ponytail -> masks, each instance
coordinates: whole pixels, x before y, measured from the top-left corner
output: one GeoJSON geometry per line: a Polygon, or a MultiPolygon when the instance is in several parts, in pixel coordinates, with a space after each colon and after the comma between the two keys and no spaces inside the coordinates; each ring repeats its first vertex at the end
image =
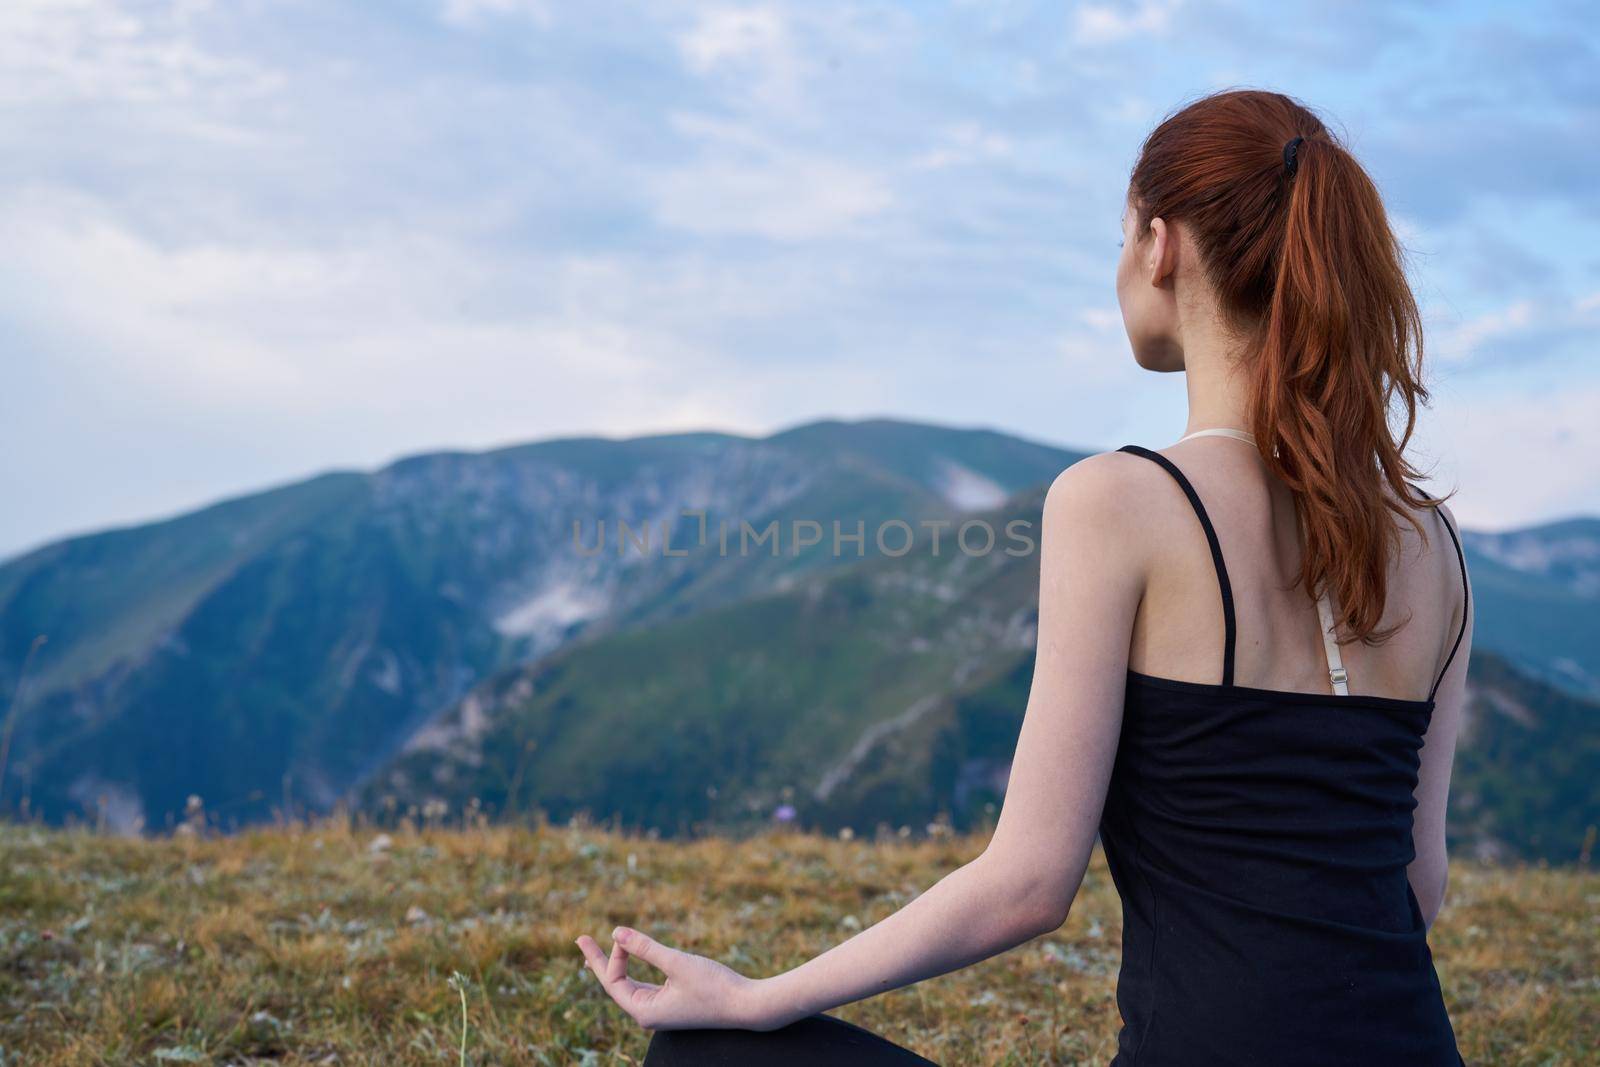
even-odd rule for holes
{"type": "Polygon", "coordinates": [[[1396,628],[1381,629],[1389,564],[1400,543],[1400,520],[1424,534],[1411,511],[1434,505],[1410,484],[1420,475],[1404,455],[1428,392],[1422,382],[1423,324],[1404,272],[1402,250],[1389,225],[1378,190],[1360,165],[1310,110],[1281,94],[1243,90],[1212,94],[1168,117],[1147,139],[1131,179],[1144,227],[1153,216],[1183,219],[1198,244],[1225,311],[1248,340],[1244,370],[1249,383],[1251,428],[1265,463],[1290,489],[1306,535],[1299,580],[1311,594],[1330,593],[1342,639],[1377,644],[1396,628]]]}

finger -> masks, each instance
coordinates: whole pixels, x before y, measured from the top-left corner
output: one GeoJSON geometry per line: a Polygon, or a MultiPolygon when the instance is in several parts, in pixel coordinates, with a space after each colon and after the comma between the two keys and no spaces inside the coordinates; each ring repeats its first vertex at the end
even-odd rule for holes
{"type": "Polygon", "coordinates": [[[603,985],[607,982],[606,971],[608,963],[606,955],[597,942],[591,937],[587,935],[581,935],[575,942],[585,958],[586,965],[594,972],[603,985]]]}
{"type": "Polygon", "coordinates": [[[638,982],[626,976],[627,950],[619,944],[614,944],[612,953],[609,958],[594,939],[582,934],[576,942],[585,956],[588,967],[595,972],[605,992],[637,1022],[643,1023],[638,1013],[662,987],[655,984],[638,982]]]}
{"type": "Polygon", "coordinates": [[[626,927],[618,926],[613,933],[614,939],[632,955],[666,973],[670,977],[678,962],[686,954],[662,944],[642,932],[626,927]]]}
{"type": "Polygon", "coordinates": [[[624,1006],[633,993],[644,985],[626,976],[626,964],[629,955],[626,949],[615,943],[609,957],[594,939],[585,935],[579,938],[580,948],[584,951],[587,963],[597,976],[605,989],[624,1006]]]}
{"type": "Polygon", "coordinates": [[[607,965],[606,980],[608,984],[621,981],[627,979],[627,963],[629,956],[627,948],[619,941],[614,941],[607,965]]]}

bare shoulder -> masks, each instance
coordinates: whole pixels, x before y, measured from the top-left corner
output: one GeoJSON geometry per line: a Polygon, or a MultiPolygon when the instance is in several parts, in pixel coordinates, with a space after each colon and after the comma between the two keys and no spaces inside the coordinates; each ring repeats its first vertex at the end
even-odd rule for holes
{"type": "Polygon", "coordinates": [[[1399,588],[1411,590],[1403,596],[1426,595],[1425,590],[1435,590],[1447,602],[1460,601],[1464,560],[1457,547],[1461,527],[1446,503],[1438,502],[1418,507],[1405,506],[1403,511],[1412,522],[1397,521],[1401,550],[1392,563],[1392,580],[1400,583],[1399,588]]]}
{"type": "Polygon", "coordinates": [[[1451,529],[1459,536],[1460,527],[1453,513],[1445,502],[1441,501],[1434,506],[1440,514],[1448,523],[1451,529]]]}
{"type": "Polygon", "coordinates": [[[1131,454],[1113,452],[1089,456],[1060,473],[1053,481],[1044,500],[1040,541],[1041,604],[1073,604],[1086,611],[1112,613],[1136,605],[1147,581],[1158,536],[1149,517],[1153,481],[1150,476],[1167,477],[1155,464],[1131,454]]]}
{"type": "Polygon", "coordinates": [[[1403,511],[1416,524],[1413,528],[1410,523],[1402,522],[1400,526],[1403,539],[1412,551],[1448,561],[1453,569],[1456,565],[1457,556],[1452,537],[1460,537],[1460,528],[1452,511],[1442,500],[1419,507],[1404,506],[1403,511]]]}
{"type": "Polygon", "coordinates": [[[1151,501],[1160,502],[1161,494],[1153,491],[1168,475],[1149,460],[1124,452],[1106,452],[1087,457],[1062,471],[1052,482],[1045,499],[1043,511],[1044,530],[1048,538],[1054,526],[1057,533],[1070,532],[1080,536],[1094,536],[1137,540],[1157,512],[1151,501]]]}
{"type": "Polygon", "coordinates": [[[1467,577],[1467,564],[1464,553],[1464,545],[1460,540],[1462,533],[1456,518],[1445,503],[1441,501],[1434,506],[1439,515],[1434,521],[1437,527],[1441,518],[1448,528],[1435,539],[1434,551],[1441,560],[1449,581],[1453,588],[1459,576],[1460,580],[1471,581],[1467,577]]]}

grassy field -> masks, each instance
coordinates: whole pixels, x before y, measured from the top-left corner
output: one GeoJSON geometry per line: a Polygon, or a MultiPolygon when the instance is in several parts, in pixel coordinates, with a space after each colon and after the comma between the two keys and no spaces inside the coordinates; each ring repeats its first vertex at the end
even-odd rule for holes
{"type": "MultiPolygon", "coordinates": [[[[583,826],[397,831],[385,837],[335,823],[214,838],[184,836],[140,841],[22,826],[0,827],[0,1065],[232,1063],[404,1065],[459,1063],[465,995],[467,1062],[475,1064],[637,1064],[649,1037],[611,1003],[582,965],[572,938],[587,931],[608,945],[611,927],[628,922],[672,945],[718,958],[749,975],[791,967],[889,913],[981,849],[983,837],[843,841],[780,831],[743,841],[664,842],[583,826]]],[[[1600,874],[1567,870],[1488,868],[1456,864],[1447,907],[1431,939],[1463,1052],[1471,1064],[1590,1064],[1600,1033],[1600,874]]],[[[947,1065],[1105,1063],[1114,1047],[1119,911],[1103,861],[1097,856],[1069,921],[1060,930],[964,971],[836,1010],[947,1065]]]]}

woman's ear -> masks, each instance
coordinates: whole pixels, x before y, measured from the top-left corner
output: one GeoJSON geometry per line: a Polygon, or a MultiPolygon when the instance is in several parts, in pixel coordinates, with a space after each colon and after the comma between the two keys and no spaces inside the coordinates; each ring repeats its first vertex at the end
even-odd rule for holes
{"type": "Polygon", "coordinates": [[[1152,239],[1145,261],[1145,271],[1151,285],[1159,288],[1164,286],[1176,265],[1177,235],[1164,218],[1157,216],[1151,220],[1150,227],[1152,239]]]}

